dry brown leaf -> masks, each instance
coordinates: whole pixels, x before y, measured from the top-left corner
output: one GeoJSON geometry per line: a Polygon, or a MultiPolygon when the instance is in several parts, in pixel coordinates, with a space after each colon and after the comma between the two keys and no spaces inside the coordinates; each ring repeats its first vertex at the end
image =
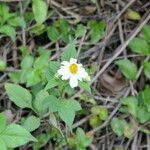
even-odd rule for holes
{"type": "Polygon", "coordinates": [[[118,74],[117,74],[114,76],[111,75],[107,73],[105,73],[101,76],[100,80],[99,87],[101,91],[104,91],[102,92],[109,94],[107,95],[114,94],[120,92],[126,87],[126,83],[125,79],[118,74]]]}
{"type": "Polygon", "coordinates": [[[87,14],[90,14],[95,12],[96,11],[96,7],[94,6],[87,6],[84,8],[87,14]]]}

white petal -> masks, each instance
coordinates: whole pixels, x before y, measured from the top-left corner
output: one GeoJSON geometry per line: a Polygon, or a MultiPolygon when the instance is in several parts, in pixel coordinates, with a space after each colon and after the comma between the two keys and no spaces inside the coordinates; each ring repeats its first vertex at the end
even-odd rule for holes
{"type": "Polygon", "coordinates": [[[69,73],[67,73],[63,75],[61,79],[64,80],[68,80],[70,78],[71,74],[69,73]]]}
{"type": "Polygon", "coordinates": [[[88,74],[85,70],[85,69],[80,67],[78,71],[78,76],[80,76],[80,77],[85,79],[88,75],[88,74]]]}
{"type": "Polygon", "coordinates": [[[67,67],[61,67],[57,72],[58,74],[63,75],[69,72],[67,67]]]}
{"type": "Polygon", "coordinates": [[[71,76],[69,83],[72,89],[73,88],[78,86],[78,80],[76,75],[72,75],[74,76],[71,76]]]}
{"type": "Polygon", "coordinates": [[[76,64],[77,60],[78,59],[71,58],[70,61],[71,64],[74,63],[76,64]]]}
{"type": "Polygon", "coordinates": [[[65,65],[63,66],[68,66],[70,63],[66,61],[63,61],[61,64],[65,65]]]}

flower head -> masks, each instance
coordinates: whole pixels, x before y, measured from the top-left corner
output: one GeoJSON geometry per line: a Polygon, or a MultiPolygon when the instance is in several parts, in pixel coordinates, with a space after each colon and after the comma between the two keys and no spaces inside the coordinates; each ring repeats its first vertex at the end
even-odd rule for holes
{"type": "Polygon", "coordinates": [[[57,73],[62,76],[61,79],[64,80],[69,80],[69,83],[72,88],[77,87],[78,85],[78,80],[81,81],[83,80],[81,79],[86,79],[88,76],[88,74],[83,67],[82,64],[78,64],[77,61],[77,59],[75,59],[71,58],[69,62],[68,61],[64,61],[61,63],[62,65],[58,71],[57,73]]]}

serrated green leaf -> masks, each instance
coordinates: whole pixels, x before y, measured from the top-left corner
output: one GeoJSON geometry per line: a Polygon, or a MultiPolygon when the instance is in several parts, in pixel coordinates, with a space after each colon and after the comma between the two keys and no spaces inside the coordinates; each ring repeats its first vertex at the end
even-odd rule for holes
{"type": "Polygon", "coordinates": [[[32,96],[28,90],[18,85],[14,84],[6,83],[5,85],[6,93],[7,93],[10,100],[12,101],[18,106],[22,108],[32,108],[32,96]]]}
{"type": "Polygon", "coordinates": [[[0,148],[3,150],[8,150],[4,141],[0,138],[0,148]]]}
{"type": "Polygon", "coordinates": [[[70,129],[72,125],[75,117],[75,111],[72,111],[70,107],[64,105],[64,106],[59,109],[59,115],[62,120],[67,124],[70,129]]]}
{"type": "Polygon", "coordinates": [[[142,32],[145,39],[150,42],[150,25],[145,25],[143,28],[142,32]]]}
{"type": "Polygon", "coordinates": [[[47,84],[45,88],[45,90],[48,90],[55,87],[59,84],[57,80],[55,79],[50,79],[47,84]]]}
{"type": "Polygon", "coordinates": [[[97,43],[101,38],[102,40],[103,34],[104,36],[104,32],[106,25],[106,23],[103,19],[102,21],[96,22],[91,26],[91,42],[93,43],[97,43]]]}
{"type": "Polygon", "coordinates": [[[15,41],[16,37],[16,32],[14,28],[8,25],[4,25],[6,26],[1,26],[0,29],[0,33],[4,34],[8,36],[13,40],[11,41],[15,41]]]}
{"type": "Polygon", "coordinates": [[[46,26],[43,24],[36,24],[36,25],[32,27],[31,32],[38,36],[45,32],[46,30],[46,26]]]}
{"type": "Polygon", "coordinates": [[[54,61],[50,61],[49,66],[47,66],[46,71],[46,78],[48,82],[49,80],[54,78],[57,72],[61,65],[59,62],[54,61]]]}
{"type": "Polygon", "coordinates": [[[85,90],[91,94],[91,90],[90,85],[88,82],[82,81],[80,82],[79,83],[79,87],[85,90]]]}
{"type": "Polygon", "coordinates": [[[10,18],[8,21],[8,23],[12,26],[16,27],[19,26],[25,28],[26,26],[25,20],[21,17],[13,17],[15,18],[10,18]]]}
{"type": "Polygon", "coordinates": [[[34,116],[30,116],[26,118],[23,123],[22,126],[30,132],[31,132],[37,129],[40,125],[40,119],[34,116]]]}
{"type": "Polygon", "coordinates": [[[49,134],[40,134],[40,135],[36,137],[38,141],[39,142],[34,143],[33,146],[33,150],[38,150],[44,146],[45,144],[46,146],[46,144],[49,140],[51,137],[51,135],[49,134]]]}
{"type": "Polygon", "coordinates": [[[146,108],[141,106],[141,107],[138,108],[137,113],[137,117],[140,123],[144,123],[148,121],[150,119],[150,115],[148,111],[147,112],[146,108]]]}
{"type": "Polygon", "coordinates": [[[146,89],[145,87],[144,91],[141,92],[144,102],[149,112],[150,112],[149,110],[150,108],[150,86],[146,86],[146,89]]]}
{"type": "Polygon", "coordinates": [[[80,150],[85,150],[87,146],[88,147],[92,142],[93,138],[91,135],[90,137],[86,135],[83,129],[81,128],[77,128],[76,132],[75,143],[76,141],[76,146],[78,149],[78,150],[82,149],[80,150]]]}
{"type": "Polygon", "coordinates": [[[145,39],[139,38],[135,38],[130,42],[129,46],[133,52],[134,52],[147,55],[150,54],[150,47],[145,39]]]}
{"type": "Polygon", "coordinates": [[[12,82],[16,84],[19,83],[21,74],[20,72],[10,72],[8,75],[11,81],[12,82]]]}
{"type": "Polygon", "coordinates": [[[126,98],[122,98],[121,101],[122,104],[127,106],[128,107],[128,111],[134,116],[137,117],[138,103],[138,99],[137,101],[136,97],[132,96],[130,96],[126,98]]]}
{"type": "Polygon", "coordinates": [[[79,103],[77,101],[73,100],[63,100],[65,101],[61,101],[58,111],[59,114],[61,118],[68,126],[69,127],[71,128],[72,125],[75,117],[75,111],[77,111],[81,109],[81,107],[79,103]]]}
{"type": "Polygon", "coordinates": [[[119,136],[122,136],[124,132],[124,126],[127,124],[125,120],[116,118],[113,118],[111,122],[111,125],[112,129],[115,133],[116,134],[119,136]]]}
{"type": "Polygon", "coordinates": [[[60,106],[60,102],[57,98],[52,95],[51,95],[47,97],[46,97],[44,101],[43,100],[43,105],[47,106],[49,108],[49,112],[57,112],[58,111],[60,106]]]}
{"type": "Polygon", "coordinates": [[[0,60],[0,71],[5,71],[7,65],[5,61],[1,59],[0,60]]]}
{"type": "Polygon", "coordinates": [[[0,139],[2,139],[9,148],[15,148],[19,146],[23,145],[30,141],[36,141],[36,140],[27,130],[23,128],[19,125],[15,124],[11,124],[9,125],[8,125],[4,131],[0,134],[0,139]]]}
{"type": "Polygon", "coordinates": [[[0,23],[2,25],[7,21],[10,16],[9,12],[9,8],[5,3],[1,3],[0,6],[0,20],[1,18],[0,23]]]}
{"type": "Polygon", "coordinates": [[[150,80],[150,62],[144,62],[143,64],[144,68],[144,72],[147,78],[150,80]]]}
{"type": "Polygon", "coordinates": [[[60,33],[58,31],[56,27],[52,26],[51,26],[49,27],[48,27],[47,31],[48,37],[52,42],[56,42],[60,37],[60,33]]]}
{"type": "MultiPolygon", "coordinates": [[[[39,70],[33,69],[35,70],[31,70],[30,73],[31,74],[27,74],[27,87],[30,87],[35,85],[39,83],[41,80],[39,73],[39,70]]],[[[26,72],[28,73],[30,72],[26,72]]]]}
{"type": "Polygon", "coordinates": [[[42,0],[33,0],[33,6],[32,7],[35,19],[38,24],[42,24],[46,19],[47,15],[47,8],[48,10],[46,2],[42,0]]]}
{"type": "Polygon", "coordinates": [[[50,95],[49,94],[47,91],[43,90],[42,90],[40,91],[36,94],[36,95],[35,99],[33,103],[34,108],[38,111],[38,114],[39,112],[41,116],[42,115],[46,112],[47,108],[48,107],[45,108],[43,104],[43,103],[45,99],[46,98],[50,95]]]}
{"type": "Polygon", "coordinates": [[[77,37],[82,37],[85,32],[85,27],[81,24],[80,23],[77,27],[75,35],[75,37],[79,38],[77,37]]]}
{"type": "Polygon", "coordinates": [[[77,57],[76,46],[76,41],[75,40],[70,43],[65,47],[63,52],[61,56],[61,60],[64,61],[69,61],[71,57],[72,58],[76,58],[77,57]]]}
{"type": "Polygon", "coordinates": [[[6,117],[4,113],[2,113],[4,112],[0,113],[0,134],[6,127],[6,117]]]}
{"type": "Polygon", "coordinates": [[[129,60],[120,60],[115,62],[119,67],[124,75],[126,77],[131,80],[135,80],[136,79],[137,69],[136,65],[129,60]]]}
{"type": "Polygon", "coordinates": [[[127,124],[124,126],[124,136],[130,139],[133,137],[134,133],[134,128],[131,126],[133,125],[127,124]]]}
{"type": "Polygon", "coordinates": [[[31,69],[26,69],[21,71],[20,78],[20,83],[26,83],[28,78],[28,76],[30,76],[32,71],[34,70],[30,68],[31,69]]]}
{"type": "Polygon", "coordinates": [[[42,67],[42,69],[48,66],[49,65],[48,62],[50,53],[48,52],[44,52],[46,53],[42,53],[41,56],[40,56],[36,59],[34,64],[34,68],[38,70],[41,70],[42,67]]]}
{"type": "Polygon", "coordinates": [[[66,100],[62,101],[64,102],[64,105],[68,105],[69,107],[69,104],[71,108],[72,106],[72,110],[77,111],[81,110],[81,106],[79,102],[75,100],[71,99],[66,100]]]}
{"type": "Polygon", "coordinates": [[[31,55],[28,55],[24,57],[21,63],[21,68],[24,69],[28,69],[32,67],[34,59],[31,55]]]}

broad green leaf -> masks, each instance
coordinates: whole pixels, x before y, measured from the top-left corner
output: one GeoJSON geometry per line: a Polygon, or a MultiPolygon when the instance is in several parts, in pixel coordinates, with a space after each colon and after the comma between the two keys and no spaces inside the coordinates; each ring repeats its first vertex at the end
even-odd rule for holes
{"type": "Polygon", "coordinates": [[[127,124],[124,126],[124,136],[130,139],[133,138],[134,132],[135,132],[133,127],[131,126],[133,125],[127,124]]]}
{"type": "Polygon", "coordinates": [[[122,98],[121,101],[122,104],[128,107],[128,111],[134,116],[137,117],[138,101],[136,98],[137,97],[131,96],[130,96],[126,98],[122,98]]]}
{"type": "Polygon", "coordinates": [[[4,141],[0,138],[0,146],[1,150],[8,150],[6,145],[4,141]]]}
{"type": "Polygon", "coordinates": [[[70,34],[69,33],[71,29],[69,24],[66,20],[62,19],[61,19],[57,21],[59,22],[58,23],[61,33],[62,40],[66,43],[70,42],[69,41],[69,36],[70,34]]]}
{"type": "Polygon", "coordinates": [[[147,78],[150,79],[150,62],[144,62],[143,64],[144,68],[144,72],[147,78]]]}
{"type": "Polygon", "coordinates": [[[54,61],[50,61],[49,66],[47,66],[46,71],[46,78],[48,82],[49,80],[54,78],[57,73],[57,72],[61,65],[59,62],[54,61]]]}
{"type": "Polygon", "coordinates": [[[20,78],[21,74],[20,72],[10,72],[8,75],[11,81],[12,82],[16,84],[20,82],[20,78]]]}
{"type": "Polygon", "coordinates": [[[49,65],[48,62],[50,53],[51,52],[47,51],[46,52],[41,54],[41,56],[40,56],[36,59],[34,64],[34,68],[40,70],[44,68],[49,65]]]}
{"type": "Polygon", "coordinates": [[[29,116],[29,117],[25,119],[22,125],[22,126],[30,132],[31,132],[37,129],[40,125],[40,119],[34,116],[29,116]]]}
{"type": "Polygon", "coordinates": [[[75,32],[75,37],[78,37],[76,38],[81,37],[82,37],[85,32],[85,28],[82,24],[78,24],[80,25],[77,25],[76,34],[75,32]]]}
{"type": "Polygon", "coordinates": [[[57,112],[60,106],[60,101],[55,97],[51,95],[47,97],[46,97],[44,101],[43,100],[43,105],[47,106],[49,108],[49,112],[57,112]]]}
{"type": "Polygon", "coordinates": [[[138,108],[137,117],[140,123],[144,123],[150,119],[150,115],[148,111],[147,112],[146,108],[141,106],[141,107],[138,108]]]}
{"type": "Polygon", "coordinates": [[[1,26],[0,29],[0,33],[4,34],[8,36],[13,40],[11,41],[15,41],[16,37],[16,32],[14,28],[8,25],[4,25],[6,26],[1,26]]]}
{"type": "Polygon", "coordinates": [[[40,150],[40,148],[41,148],[45,145],[46,145],[49,140],[51,136],[50,134],[40,134],[40,135],[36,137],[38,141],[39,142],[34,143],[33,148],[33,150],[40,150]]]}
{"type": "Polygon", "coordinates": [[[46,26],[43,24],[36,24],[36,25],[32,27],[31,32],[38,36],[45,32],[46,30],[46,26]]]}
{"type": "Polygon", "coordinates": [[[50,115],[49,123],[53,125],[55,128],[59,129],[58,124],[57,126],[57,121],[55,116],[52,112],[50,115]]]}
{"type": "Polygon", "coordinates": [[[60,37],[60,34],[56,27],[52,26],[48,27],[47,31],[48,37],[52,42],[56,42],[60,37]]]}
{"type": "Polygon", "coordinates": [[[103,20],[98,22],[97,22],[92,25],[91,28],[91,42],[93,43],[97,43],[101,38],[102,40],[103,34],[104,36],[104,31],[106,26],[106,22],[103,20]]]}
{"type": "Polygon", "coordinates": [[[82,149],[80,150],[85,150],[87,146],[88,147],[92,142],[93,138],[91,135],[90,137],[86,135],[83,129],[81,128],[77,128],[76,133],[75,142],[76,140],[76,146],[78,149],[78,150],[82,149]]]}
{"type": "Polygon", "coordinates": [[[77,111],[81,109],[81,107],[79,103],[77,101],[73,100],[63,100],[65,101],[61,101],[58,112],[61,118],[68,126],[68,127],[72,128],[71,127],[73,123],[73,121],[75,117],[75,111],[77,111]]]}
{"type": "Polygon", "coordinates": [[[114,62],[118,65],[125,77],[131,80],[135,80],[136,79],[137,69],[136,65],[129,60],[121,60],[114,62]]]}
{"type": "Polygon", "coordinates": [[[9,12],[9,8],[5,3],[1,3],[0,6],[0,24],[2,25],[7,21],[10,16],[9,12]]]}
{"type": "Polygon", "coordinates": [[[26,26],[26,24],[23,18],[21,17],[13,17],[15,18],[10,18],[8,21],[8,23],[12,26],[16,27],[19,26],[25,28],[26,26]]]}
{"type": "Polygon", "coordinates": [[[27,75],[27,87],[33,86],[39,83],[41,80],[39,73],[39,72],[40,71],[35,69],[31,71],[30,74],[27,75]]]}
{"type": "Polygon", "coordinates": [[[91,0],[91,2],[95,4],[97,1],[98,0],[91,0]]]}
{"type": "Polygon", "coordinates": [[[122,136],[124,132],[124,126],[127,124],[125,120],[116,118],[113,118],[111,122],[111,125],[112,129],[116,135],[117,134],[118,136],[122,136]]]}
{"type": "Polygon", "coordinates": [[[25,69],[21,71],[20,79],[20,83],[26,83],[28,78],[28,76],[30,76],[33,70],[34,69],[29,68],[31,69],[25,69]]]}
{"type": "Polygon", "coordinates": [[[4,131],[0,134],[0,139],[2,139],[5,143],[7,147],[11,148],[15,148],[25,144],[30,141],[36,141],[36,139],[25,129],[19,125],[15,124],[11,124],[9,125],[8,125],[4,131]]]}
{"type": "Polygon", "coordinates": [[[4,71],[6,69],[6,65],[7,66],[5,61],[1,59],[0,60],[0,71],[4,71]]]}
{"type": "Polygon", "coordinates": [[[4,113],[2,113],[4,112],[0,113],[0,134],[6,127],[6,117],[4,113]]]}
{"type": "Polygon", "coordinates": [[[73,110],[68,106],[64,105],[59,109],[59,115],[62,120],[67,124],[70,129],[72,125],[75,117],[75,111],[71,111],[73,110]]]}
{"type": "Polygon", "coordinates": [[[150,112],[149,109],[150,111],[150,86],[146,86],[146,89],[145,87],[144,91],[141,92],[144,102],[147,107],[149,112],[150,112]]]}
{"type": "Polygon", "coordinates": [[[64,137],[64,136],[59,126],[58,125],[57,120],[54,114],[52,113],[50,114],[49,123],[55,127],[57,129],[58,129],[62,136],[64,137]]]}
{"type": "Polygon", "coordinates": [[[28,69],[32,67],[34,59],[31,55],[28,55],[24,57],[21,63],[21,68],[24,69],[28,69]]]}
{"type": "Polygon", "coordinates": [[[150,25],[145,25],[143,28],[142,32],[145,39],[150,42],[150,25]]]}
{"type": "Polygon", "coordinates": [[[39,114],[40,112],[40,115],[43,115],[46,111],[48,109],[43,106],[43,103],[46,97],[47,98],[49,96],[48,92],[44,90],[41,90],[41,91],[37,93],[33,104],[34,108],[38,111],[39,114]]]}
{"type": "Polygon", "coordinates": [[[27,56],[25,55],[30,55],[30,51],[28,47],[26,46],[20,46],[19,49],[23,57],[27,56]]]}
{"type": "Polygon", "coordinates": [[[133,52],[134,52],[147,55],[150,54],[150,47],[146,40],[145,40],[141,38],[135,38],[130,42],[129,46],[133,52]]]}
{"type": "Polygon", "coordinates": [[[93,107],[92,107],[91,111],[93,114],[98,115],[101,120],[106,120],[108,117],[108,112],[107,108],[100,106],[95,106],[93,107]]]}
{"type": "Polygon", "coordinates": [[[90,127],[91,125],[93,128],[98,127],[101,123],[102,122],[100,118],[98,118],[100,117],[96,115],[92,115],[89,120],[90,127]]]}
{"type": "Polygon", "coordinates": [[[72,58],[76,58],[77,57],[76,46],[76,41],[75,40],[70,43],[65,47],[63,52],[61,56],[61,60],[64,61],[69,61],[71,57],[72,58]]]}
{"type": "Polygon", "coordinates": [[[47,14],[48,9],[47,6],[46,2],[42,0],[33,0],[33,5],[32,3],[33,6],[32,7],[34,15],[34,17],[37,23],[40,24],[41,24],[46,20],[47,14]]]}
{"type": "Polygon", "coordinates": [[[82,81],[80,82],[79,83],[79,87],[85,90],[91,94],[91,90],[90,85],[88,82],[82,81]]]}
{"type": "Polygon", "coordinates": [[[49,80],[45,88],[45,90],[48,90],[57,86],[59,83],[56,79],[52,78],[54,79],[49,79],[49,80]]]}
{"type": "Polygon", "coordinates": [[[137,11],[129,10],[127,13],[127,15],[128,19],[135,20],[141,20],[141,16],[140,15],[137,11]]]}
{"type": "Polygon", "coordinates": [[[69,104],[71,108],[72,107],[71,109],[75,111],[77,111],[81,110],[81,106],[79,102],[75,100],[71,99],[67,99],[69,100],[65,100],[63,101],[64,105],[68,105],[69,107],[69,104]]]}
{"type": "Polygon", "coordinates": [[[28,90],[18,85],[14,84],[6,83],[5,85],[6,93],[7,93],[10,100],[12,101],[18,106],[22,108],[32,108],[32,96],[28,90]]]}

